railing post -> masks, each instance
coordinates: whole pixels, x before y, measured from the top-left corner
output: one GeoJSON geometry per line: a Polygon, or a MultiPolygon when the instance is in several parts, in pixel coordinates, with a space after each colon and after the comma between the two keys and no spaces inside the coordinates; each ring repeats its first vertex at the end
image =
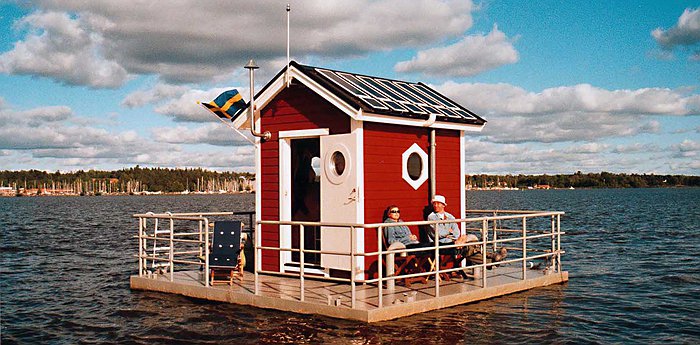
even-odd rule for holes
{"type": "MultiPolygon", "coordinates": [[[[493,223],[493,251],[496,252],[497,250],[497,222],[494,218],[493,223]]],[[[494,211],[494,217],[498,217],[496,216],[498,215],[496,211],[494,211]]]]}
{"type": "Polygon", "coordinates": [[[439,243],[439,232],[437,223],[433,223],[434,227],[434,246],[435,280],[435,298],[440,296],[440,266],[439,243]]]}
{"type": "Polygon", "coordinates": [[[527,280],[527,224],[527,216],[523,216],[522,219],[522,243],[523,253],[522,269],[523,275],[522,273],[523,280],[527,280]]]}
{"type": "Polygon", "coordinates": [[[303,224],[300,224],[300,237],[299,244],[300,254],[299,252],[300,260],[300,268],[299,272],[300,276],[300,301],[304,302],[305,298],[305,294],[304,290],[305,286],[304,277],[304,268],[305,258],[304,245],[305,237],[304,233],[305,229],[303,224]]]}
{"type": "Polygon", "coordinates": [[[169,255],[170,281],[172,282],[174,279],[174,243],[173,238],[174,240],[174,221],[171,215],[170,220],[170,228],[169,241],[170,251],[169,255]]]}
{"type": "Polygon", "coordinates": [[[255,229],[254,234],[255,244],[254,253],[254,293],[256,296],[260,294],[259,289],[259,267],[261,267],[261,248],[260,250],[261,243],[261,239],[259,235],[261,231],[262,224],[256,222],[254,228],[255,229]]]}
{"type": "Polygon", "coordinates": [[[557,214],[556,224],[557,230],[557,272],[560,273],[562,268],[561,267],[561,238],[560,219],[561,215],[557,214]]]}
{"type": "Polygon", "coordinates": [[[210,249],[209,242],[209,223],[207,218],[204,218],[204,223],[205,233],[204,240],[205,238],[204,253],[205,253],[204,257],[205,265],[204,270],[204,274],[205,286],[208,287],[209,285],[209,276],[210,272],[209,265],[209,251],[210,253],[209,247],[210,249]]]}
{"type": "Polygon", "coordinates": [[[143,275],[143,259],[144,254],[143,251],[143,240],[144,242],[143,235],[144,221],[145,221],[143,217],[139,217],[139,221],[138,242],[138,247],[139,245],[138,254],[139,276],[140,277],[144,276],[143,275]]]}
{"type": "Polygon", "coordinates": [[[356,264],[355,260],[356,242],[356,238],[355,227],[351,225],[350,229],[351,233],[351,250],[350,254],[351,264],[351,308],[354,309],[356,302],[356,285],[355,281],[356,275],[356,264]]]}
{"type": "Polygon", "coordinates": [[[378,241],[377,245],[378,251],[377,263],[378,281],[378,308],[382,309],[383,305],[383,281],[384,283],[383,274],[383,268],[382,264],[383,248],[382,244],[383,242],[383,227],[379,225],[378,229],[377,240],[378,241]]]}
{"type": "MultiPolygon", "coordinates": [[[[199,243],[199,257],[201,258],[203,253],[202,252],[202,239],[203,241],[202,234],[202,221],[200,220],[198,221],[199,243]]],[[[200,215],[199,217],[201,218],[202,216],[200,215]]]]}
{"type": "Polygon", "coordinates": [[[486,249],[488,237],[488,219],[484,219],[482,222],[482,230],[481,228],[482,236],[481,250],[482,258],[481,270],[482,278],[482,288],[486,288],[487,284],[487,280],[486,265],[487,262],[486,257],[486,249]]]}
{"type": "MultiPolygon", "coordinates": [[[[551,270],[554,270],[555,268],[556,252],[556,241],[557,237],[556,232],[556,228],[555,218],[552,214],[552,216],[550,216],[550,222],[551,230],[550,228],[551,238],[550,237],[551,247],[550,256],[551,262],[551,270]]],[[[552,271],[548,272],[549,273],[552,271]]]]}

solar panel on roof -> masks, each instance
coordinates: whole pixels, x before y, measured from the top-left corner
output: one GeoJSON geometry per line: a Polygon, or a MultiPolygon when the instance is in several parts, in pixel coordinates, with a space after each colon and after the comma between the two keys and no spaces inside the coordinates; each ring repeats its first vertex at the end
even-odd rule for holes
{"type": "Polygon", "coordinates": [[[389,109],[384,103],[379,100],[373,98],[369,96],[354,84],[343,78],[332,71],[320,69],[315,69],[320,73],[333,82],[342,88],[343,88],[358,98],[367,105],[375,109],[384,110],[389,109]]]}
{"type": "Polygon", "coordinates": [[[425,114],[425,111],[420,108],[416,105],[412,103],[408,100],[404,98],[394,90],[393,86],[389,80],[378,79],[374,81],[376,81],[379,85],[383,86],[382,90],[385,90],[386,93],[391,95],[394,99],[399,101],[402,105],[409,109],[411,112],[419,114],[425,114]]]}
{"type": "Polygon", "coordinates": [[[361,90],[337,75],[334,72],[326,70],[318,69],[316,70],[326,77],[340,86],[344,88],[355,96],[359,97],[368,96],[361,91],[361,90]]]}
{"type": "Polygon", "coordinates": [[[404,97],[411,101],[420,105],[424,104],[420,98],[415,96],[402,86],[401,84],[406,85],[405,83],[395,82],[393,82],[394,89],[398,92],[404,97]]]}
{"type": "Polygon", "coordinates": [[[474,119],[475,117],[461,109],[458,105],[445,98],[445,97],[429,88],[424,85],[418,84],[414,84],[413,86],[427,95],[434,99],[438,101],[445,106],[452,112],[457,114],[457,116],[464,117],[470,119],[474,119]]]}
{"type": "Polygon", "coordinates": [[[338,74],[364,91],[387,105],[394,110],[403,112],[408,111],[396,101],[389,98],[385,95],[379,91],[373,88],[362,80],[356,76],[348,73],[338,73],[338,74]]]}
{"type": "Polygon", "coordinates": [[[444,96],[421,83],[411,83],[402,81],[386,79],[337,71],[313,68],[318,72],[317,76],[322,77],[332,84],[347,92],[369,108],[380,113],[392,113],[397,116],[407,114],[412,116],[430,114],[434,114],[443,120],[474,120],[478,118],[444,96]]]}

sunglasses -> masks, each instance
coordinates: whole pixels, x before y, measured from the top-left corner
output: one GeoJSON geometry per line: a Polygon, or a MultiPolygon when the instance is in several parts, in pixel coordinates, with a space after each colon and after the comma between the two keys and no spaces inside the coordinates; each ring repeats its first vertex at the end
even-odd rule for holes
{"type": "Polygon", "coordinates": [[[400,211],[398,210],[390,210],[389,213],[400,213],[400,211]]]}

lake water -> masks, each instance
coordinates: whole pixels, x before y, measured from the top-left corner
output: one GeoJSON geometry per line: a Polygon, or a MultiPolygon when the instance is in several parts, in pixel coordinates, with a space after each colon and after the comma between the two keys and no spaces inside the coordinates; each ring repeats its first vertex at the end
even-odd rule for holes
{"type": "Polygon", "coordinates": [[[570,282],[377,324],[368,324],[202,301],[174,295],[137,291],[129,289],[129,276],[137,273],[136,248],[137,221],[130,216],[139,212],[236,211],[253,209],[254,195],[0,198],[1,251],[0,298],[0,334],[2,344],[25,343],[29,344],[122,343],[128,344],[315,343],[508,343],[699,343],[700,335],[700,189],[627,189],[523,191],[475,191],[466,193],[470,209],[531,209],[564,211],[563,268],[570,273],[570,282]]]}

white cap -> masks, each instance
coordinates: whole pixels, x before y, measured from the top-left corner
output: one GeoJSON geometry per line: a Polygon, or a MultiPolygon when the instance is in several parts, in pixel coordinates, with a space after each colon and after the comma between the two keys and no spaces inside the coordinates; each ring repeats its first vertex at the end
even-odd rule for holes
{"type": "Polygon", "coordinates": [[[440,195],[435,195],[432,200],[432,202],[439,202],[445,205],[446,205],[446,200],[444,196],[440,195]]]}

